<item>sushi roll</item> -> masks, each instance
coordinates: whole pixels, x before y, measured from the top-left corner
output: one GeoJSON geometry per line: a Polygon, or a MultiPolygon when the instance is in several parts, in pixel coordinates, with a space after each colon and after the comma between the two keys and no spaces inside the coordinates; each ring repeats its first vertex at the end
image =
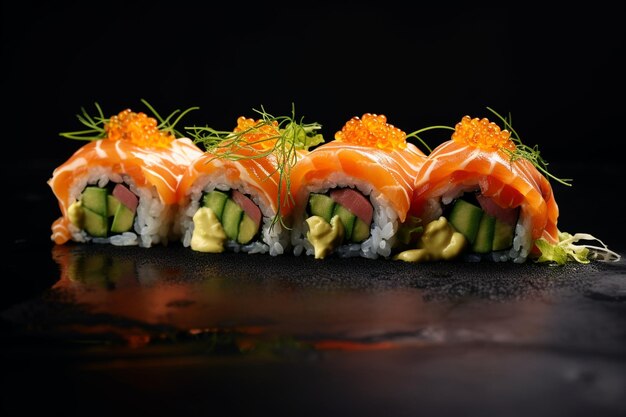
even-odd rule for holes
{"type": "Polygon", "coordinates": [[[353,117],[336,134],[334,140],[320,145],[299,160],[291,171],[291,181],[295,204],[292,237],[293,251],[295,255],[305,254],[320,259],[333,254],[343,257],[387,258],[392,254],[401,225],[407,222],[415,176],[426,158],[425,154],[412,143],[407,142],[405,132],[388,123],[386,116],[368,113],[360,117],[353,117]]]}
{"type": "Polygon", "coordinates": [[[488,119],[465,116],[453,128],[438,126],[453,130],[452,137],[432,150],[416,176],[410,214],[423,225],[412,248],[396,254],[394,259],[416,262],[459,258],[470,261],[489,260],[499,262],[525,263],[529,258],[536,262],[545,262],[562,265],[568,262],[588,263],[592,259],[602,261],[617,261],[622,257],[591,234],[562,232],[558,227],[559,209],[549,179],[570,187],[570,180],[557,178],[547,171],[547,163],[540,156],[536,146],[531,148],[523,143],[511,125],[510,120],[489,109],[504,125],[504,129],[488,119]],[[580,241],[596,241],[599,245],[581,244],[580,241]]]}
{"type": "MultiPolygon", "coordinates": [[[[446,223],[463,236],[466,242],[462,250],[456,251],[476,260],[487,258],[497,261],[525,262],[529,255],[539,253],[535,243],[541,238],[551,245],[560,242],[557,224],[559,209],[545,171],[534,153],[507,129],[502,130],[497,124],[485,118],[472,118],[466,115],[455,127],[451,139],[442,143],[431,152],[415,178],[414,191],[411,212],[422,220],[426,230],[446,223]]],[[[418,259],[427,259],[428,244],[423,242],[418,259]]]]}
{"type": "Polygon", "coordinates": [[[322,135],[315,132],[322,127],[316,123],[308,124],[296,123],[293,117],[274,117],[262,111],[263,117],[257,120],[240,116],[233,131],[221,132],[205,127],[188,128],[197,143],[207,151],[190,165],[181,179],[178,223],[182,234],[182,245],[196,251],[214,253],[228,251],[249,253],[268,253],[272,256],[284,254],[289,246],[289,228],[290,214],[293,207],[289,191],[289,171],[298,159],[312,146],[323,141],[322,135]]]}
{"type": "Polygon", "coordinates": [[[62,215],[53,223],[51,240],[60,245],[69,241],[103,243],[124,246],[136,245],[146,248],[158,243],[165,244],[179,237],[173,228],[173,222],[176,210],[178,183],[186,167],[203,152],[188,138],[182,137],[168,121],[176,115],[177,111],[164,120],[154,112],[160,122],[142,112],[133,112],[129,108],[107,119],[96,103],[100,115],[92,118],[84,111],[78,118],[90,130],[62,133],[65,137],[89,141],[53,171],[48,183],[57,199],[62,215]]]}

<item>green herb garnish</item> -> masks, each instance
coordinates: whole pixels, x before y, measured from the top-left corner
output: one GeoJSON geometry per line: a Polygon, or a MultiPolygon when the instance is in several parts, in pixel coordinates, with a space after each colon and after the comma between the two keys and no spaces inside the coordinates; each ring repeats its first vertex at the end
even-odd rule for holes
{"type": "Polygon", "coordinates": [[[509,156],[511,163],[521,158],[525,159],[532,163],[533,166],[548,177],[566,186],[571,186],[572,179],[561,179],[549,173],[547,169],[548,164],[541,156],[537,145],[531,147],[523,143],[517,133],[512,126],[512,117],[510,113],[506,119],[491,108],[486,108],[499,118],[504,124],[505,129],[509,130],[511,133],[510,139],[514,142],[516,146],[514,150],[503,148],[501,149],[509,156]]]}
{"type": "Polygon", "coordinates": [[[277,204],[278,210],[272,221],[272,226],[279,221],[283,227],[287,228],[281,215],[281,207],[285,202],[281,201],[283,186],[287,189],[286,195],[290,202],[294,201],[290,191],[291,187],[290,176],[291,169],[298,160],[298,151],[305,150],[324,142],[323,136],[317,132],[322,126],[317,123],[304,123],[302,117],[298,122],[295,113],[295,108],[292,103],[291,116],[274,116],[265,111],[262,105],[260,110],[253,109],[260,117],[253,126],[236,132],[230,131],[219,131],[207,126],[201,127],[193,126],[185,128],[196,144],[201,144],[206,151],[214,155],[210,160],[218,158],[235,161],[240,160],[265,158],[272,155],[276,158],[276,169],[268,174],[268,178],[278,172],[278,189],[277,204]]]}
{"type": "MultiPolygon", "coordinates": [[[[102,139],[106,137],[105,125],[109,122],[109,118],[105,117],[99,104],[96,101],[94,104],[97,111],[97,116],[90,116],[83,106],[81,109],[81,114],[77,114],[78,120],[89,129],[79,131],[65,132],[60,133],[59,135],[66,138],[77,140],[90,141],[102,139]]],[[[174,128],[188,112],[199,109],[199,107],[192,107],[182,111],[178,109],[171,113],[167,118],[163,119],[155,109],[145,99],[140,100],[150,111],[159,122],[157,127],[160,131],[167,132],[178,138],[183,137],[183,134],[174,128]],[[171,120],[178,114],[173,123],[171,120]]]]}
{"type": "MultiPolygon", "coordinates": [[[[500,148],[504,153],[508,155],[511,163],[519,159],[525,159],[532,163],[532,165],[545,175],[566,186],[571,186],[572,179],[561,179],[549,173],[547,169],[548,164],[541,156],[537,145],[531,147],[524,144],[517,133],[512,126],[512,118],[510,114],[506,119],[489,107],[486,108],[497,116],[504,124],[505,129],[511,132],[510,140],[516,145],[516,149],[512,150],[504,148],[500,148]]],[[[407,135],[407,138],[414,137],[419,140],[429,153],[432,152],[431,148],[427,145],[425,141],[419,137],[420,134],[427,131],[437,129],[443,129],[455,131],[454,127],[439,125],[437,126],[431,126],[420,129],[407,135]]]]}
{"type": "Polygon", "coordinates": [[[411,134],[407,134],[406,138],[414,137],[427,149],[428,153],[432,153],[432,150],[428,145],[419,135],[424,132],[431,130],[438,129],[445,129],[454,131],[455,129],[452,127],[440,125],[435,125],[437,126],[429,126],[410,133],[411,134]]]}
{"type": "Polygon", "coordinates": [[[548,262],[552,264],[561,266],[570,261],[575,261],[579,263],[585,264],[589,263],[591,259],[610,262],[614,262],[619,260],[621,256],[615,252],[610,250],[604,243],[590,234],[582,233],[577,233],[573,235],[563,232],[558,232],[559,241],[554,244],[549,243],[545,238],[539,238],[535,243],[541,254],[534,262],[548,262]],[[599,242],[602,246],[588,245],[575,245],[579,240],[591,240],[599,242]]]}

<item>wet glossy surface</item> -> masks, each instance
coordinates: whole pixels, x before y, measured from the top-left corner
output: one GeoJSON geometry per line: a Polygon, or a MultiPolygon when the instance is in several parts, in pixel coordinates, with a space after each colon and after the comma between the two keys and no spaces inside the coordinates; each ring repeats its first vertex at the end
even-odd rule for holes
{"type": "Polygon", "coordinates": [[[42,277],[20,277],[30,280],[31,295],[6,301],[1,316],[4,329],[2,347],[5,388],[3,399],[7,411],[34,411],[44,404],[50,412],[97,405],[99,414],[125,409],[159,414],[218,408],[227,411],[255,412],[268,406],[278,414],[318,415],[339,413],[414,415],[421,411],[446,415],[496,413],[511,415],[618,415],[626,410],[623,393],[626,389],[626,268],[623,260],[616,264],[567,265],[562,268],[531,264],[455,263],[412,264],[396,261],[332,258],[321,261],[306,257],[196,253],[177,245],[147,249],[94,245],[32,246],[18,245],[15,255],[41,254],[42,268],[58,273],[46,282],[36,282],[42,277]],[[42,261],[47,249],[49,265],[42,261]],[[29,401],[34,393],[41,401],[29,401]]]}

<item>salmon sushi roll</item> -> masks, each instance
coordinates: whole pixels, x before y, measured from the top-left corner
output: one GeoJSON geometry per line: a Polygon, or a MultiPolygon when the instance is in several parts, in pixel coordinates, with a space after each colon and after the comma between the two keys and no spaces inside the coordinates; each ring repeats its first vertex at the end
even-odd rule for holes
{"type": "Polygon", "coordinates": [[[268,253],[272,256],[282,255],[290,247],[289,226],[293,205],[289,190],[289,171],[299,158],[307,152],[308,147],[323,141],[323,137],[315,132],[321,127],[317,124],[297,124],[292,117],[274,117],[263,112],[263,118],[257,120],[242,116],[238,118],[236,127],[231,132],[219,132],[209,128],[189,128],[198,143],[207,150],[189,166],[181,179],[178,223],[181,230],[183,246],[199,252],[218,253],[226,251],[249,253],[268,253]]]}
{"type": "Polygon", "coordinates": [[[425,154],[411,143],[407,142],[405,132],[388,123],[385,115],[368,114],[350,119],[335,136],[333,141],[322,144],[300,159],[291,171],[292,191],[295,199],[294,220],[292,235],[293,250],[295,255],[305,254],[321,259],[332,254],[342,257],[388,258],[392,253],[400,226],[407,220],[416,174],[426,158],[425,154]]]}
{"type": "Polygon", "coordinates": [[[496,261],[524,262],[530,255],[539,253],[535,243],[541,238],[550,244],[556,244],[560,241],[557,225],[559,210],[551,185],[540,164],[534,163],[528,147],[524,146],[518,138],[511,136],[511,132],[486,119],[465,117],[455,126],[451,139],[437,146],[428,156],[415,178],[411,212],[422,220],[426,231],[430,222],[447,222],[456,231],[462,234],[466,241],[463,254],[471,254],[477,260],[487,257],[496,261]]]}
{"type": "Polygon", "coordinates": [[[164,244],[179,238],[173,224],[178,198],[178,185],[184,169],[203,152],[188,138],[177,137],[172,125],[161,119],[161,123],[142,112],[137,113],[127,109],[108,119],[103,116],[98,105],[99,117],[93,118],[85,113],[78,118],[91,129],[83,131],[61,134],[69,138],[89,141],[53,171],[48,183],[57,199],[62,215],[53,223],[51,239],[57,244],[63,244],[69,241],[103,243],[124,246],[136,245],[146,248],[158,243],[164,244]]]}

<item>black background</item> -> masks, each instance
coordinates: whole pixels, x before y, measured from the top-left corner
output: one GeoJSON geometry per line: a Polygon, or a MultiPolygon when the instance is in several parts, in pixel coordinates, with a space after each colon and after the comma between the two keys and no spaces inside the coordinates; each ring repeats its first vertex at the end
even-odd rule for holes
{"type": "MultiPolygon", "coordinates": [[[[201,107],[184,118],[185,125],[208,125],[221,130],[233,129],[240,114],[250,117],[262,106],[273,115],[289,114],[293,102],[298,117],[321,123],[327,141],[350,118],[367,112],[385,114],[390,122],[408,133],[429,125],[454,125],[464,115],[495,119],[487,107],[512,116],[513,126],[527,145],[538,145],[553,175],[574,180],[571,188],[552,182],[561,211],[559,226],[563,231],[592,233],[610,245],[620,245],[624,221],[611,222],[623,215],[625,204],[616,200],[624,178],[622,159],[624,100],[624,4],[599,2],[549,10],[523,3],[407,4],[402,6],[389,2],[334,2],[253,3],[151,2],[64,2],[33,4],[29,2],[2,2],[2,60],[3,138],[18,151],[5,151],[2,173],[13,197],[30,211],[27,229],[17,221],[8,227],[16,239],[49,234],[49,225],[58,215],[55,199],[45,183],[55,168],[83,143],[61,138],[57,133],[82,129],[75,116],[84,106],[92,115],[98,102],[108,117],[126,108],[145,111],[140,99],[146,99],[163,115],[193,106],[201,107]]],[[[440,130],[424,137],[432,147],[449,138],[448,132],[440,130]]]]}

